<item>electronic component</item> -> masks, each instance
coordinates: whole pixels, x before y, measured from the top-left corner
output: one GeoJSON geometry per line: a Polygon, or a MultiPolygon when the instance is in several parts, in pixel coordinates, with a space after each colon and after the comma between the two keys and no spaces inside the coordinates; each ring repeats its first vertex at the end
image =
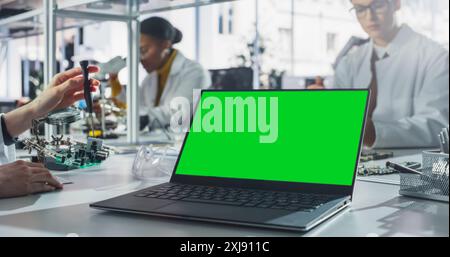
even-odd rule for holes
{"type": "Polygon", "coordinates": [[[118,138],[118,135],[111,131],[117,127],[117,122],[112,120],[107,120],[106,115],[113,114],[118,117],[126,117],[126,103],[123,102],[118,98],[121,93],[123,88],[118,78],[118,74],[122,69],[126,67],[126,59],[118,56],[105,63],[99,64],[100,70],[101,71],[95,74],[94,78],[100,80],[100,96],[99,105],[101,110],[98,124],[94,124],[96,133],[94,137],[109,138],[118,138]],[[110,98],[106,98],[106,88],[109,84],[111,88],[111,94],[110,98]]]}
{"type": "Polygon", "coordinates": [[[362,152],[360,158],[360,162],[367,162],[371,161],[380,160],[386,159],[394,157],[394,153],[392,152],[362,152]]]}
{"type": "Polygon", "coordinates": [[[64,135],[56,136],[52,135],[52,140],[50,141],[39,137],[39,123],[46,122],[50,124],[56,124],[60,126],[68,124],[80,119],[79,117],[79,111],[70,108],[63,111],[49,114],[49,116],[40,120],[33,120],[33,125],[31,131],[34,137],[25,139],[22,143],[25,145],[24,149],[31,151],[36,149],[37,155],[37,160],[45,165],[49,169],[63,171],[82,168],[86,168],[98,165],[103,161],[107,159],[112,152],[112,149],[104,145],[102,139],[88,138],[86,143],[72,140],[69,138],[64,139],[64,135]]]}
{"type": "Polygon", "coordinates": [[[380,166],[370,166],[360,165],[358,168],[358,175],[366,177],[367,176],[388,175],[396,173],[398,173],[394,170],[390,169],[380,166]]]}
{"type": "Polygon", "coordinates": [[[87,144],[80,142],[71,142],[69,138],[63,141],[55,138],[50,142],[48,142],[44,139],[37,140],[33,138],[31,139],[25,139],[24,144],[29,151],[36,150],[38,154],[38,160],[51,170],[68,170],[92,167],[97,165],[108,158],[110,154],[110,149],[102,146],[101,140],[92,138],[88,138],[88,142],[87,144]]]}
{"type": "MultiPolygon", "coordinates": [[[[364,177],[368,176],[387,175],[394,174],[398,174],[398,171],[389,167],[385,166],[375,165],[359,165],[358,168],[357,172],[358,176],[364,176],[364,177]]],[[[405,162],[401,164],[408,168],[417,170],[420,169],[421,165],[420,163],[414,162],[405,162]]]]}

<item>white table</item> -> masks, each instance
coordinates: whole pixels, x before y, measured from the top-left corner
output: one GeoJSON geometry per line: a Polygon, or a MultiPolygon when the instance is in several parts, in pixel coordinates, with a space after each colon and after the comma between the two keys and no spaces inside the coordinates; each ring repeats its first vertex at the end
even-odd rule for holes
{"type": "MultiPolygon", "coordinates": [[[[65,236],[69,234],[83,236],[226,236],[234,237],[239,236],[445,236],[449,237],[449,205],[445,203],[403,197],[398,194],[399,187],[395,185],[357,181],[355,186],[354,201],[351,207],[307,233],[299,233],[206,223],[101,211],[89,208],[89,203],[107,199],[152,185],[134,179],[130,174],[134,155],[114,155],[97,169],[65,172],[62,176],[71,179],[75,184],[65,186],[63,191],[18,198],[0,200],[0,236],[65,236]]],[[[396,152],[396,156],[409,161],[417,160],[420,150],[396,152]]]]}

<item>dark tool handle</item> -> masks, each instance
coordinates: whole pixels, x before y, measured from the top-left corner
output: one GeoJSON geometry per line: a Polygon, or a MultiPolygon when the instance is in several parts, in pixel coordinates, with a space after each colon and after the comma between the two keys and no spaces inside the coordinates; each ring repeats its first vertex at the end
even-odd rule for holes
{"type": "Polygon", "coordinates": [[[88,67],[89,63],[88,61],[81,61],[80,64],[82,70],[84,81],[84,98],[86,102],[87,108],[88,113],[93,113],[93,105],[91,93],[90,84],[88,67]]]}
{"type": "Polygon", "coordinates": [[[401,173],[411,174],[415,174],[422,175],[422,173],[413,169],[394,163],[388,161],[386,164],[386,167],[391,168],[401,173]]]}

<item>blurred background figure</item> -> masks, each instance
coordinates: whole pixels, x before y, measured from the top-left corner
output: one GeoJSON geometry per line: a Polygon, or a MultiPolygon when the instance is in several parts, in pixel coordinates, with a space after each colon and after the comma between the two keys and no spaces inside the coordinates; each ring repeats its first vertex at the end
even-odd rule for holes
{"type": "Polygon", "coordinates": [[[211,84],[211,79],[207,71],[198,63],[188,59],[178,50],[172,46],[182,41],[183,34],[165,19],[158,17],[153,17],[145,20],[141,24],[141,39],[140,43],[141,55],[141,64],[148,73],[141,85],[139,93],[140,101],[141,128],[147,126],[151,129],[156,128],[165,128],[169,126],[170,122],[171,112],[169,106],[171,100],[177,97],[183,97],[187,99],[192,107],[193,90],[208,88],[211,84]]]}
{"type": "MultiPolygon", "coordinates": [[[[350,0],[353,6],[352,10],[364,31],[369,35],[370,40],[343,58],[337,66],[334,81],[334,88],[371,88],[371,95],[364,141],[365,146],[377,148],[412,147],[435,147],[439,146],[437,135],[442,128],[448,126],[449,120],[449,52],[432,40],[416,32],[406,24],[401,25],[397,24],[396,13],[402,8],[402,2],[398,0],[350,0]]],[[[311,89],[321,89],[324,85],[317,84],[309,87],[311,89]]]]}

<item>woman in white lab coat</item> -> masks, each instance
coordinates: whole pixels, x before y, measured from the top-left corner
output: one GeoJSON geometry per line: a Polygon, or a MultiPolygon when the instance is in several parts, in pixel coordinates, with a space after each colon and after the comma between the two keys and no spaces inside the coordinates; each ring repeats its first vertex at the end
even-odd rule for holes
{"type": "Polygon", "coordinates": [[[198,63],[188,59],[178,50],[172,47],[183,39],[182,33],[166,20],[159,17],[153,17],[146,20],[141,23],[141,38],[140,42],[141,58],[141,63],[148,74],[141,84],[139,92],[140,102],[141,128],[147,125],[151,128],[167,127],[170,123],[171,114],[170,103],[174,98],[183,97],[188,100],[192,109],[193,95],[194,89],[204,89],[209,87],[211,83],[210,77],[207,71],[198,63]]]}
{"type": "MultiPolygon", "coordinates": [[[[15,138],[30,128],[33,120],[46,116],[49,112],[67,107],[71,105],[75,102],[84,98],[83,89],[83,77],[80,68],[76,68],[57,75],[45,91],[36,99],[30,103],[22,107],[5,114],[0,114],[1,123],[0,130],[0,198],[20,196],[35,193],[53,191],[58,189],[62,189],[62,185],[56,180],[52,176],[46,168],[41,164],[25,162],[26,161],[15,161],[15,147],[14,149],[15,138]]],[[[94,90],[99,85],[99,81],[93,80],[92,85],[94,90]]],[[[98,72],[98,67],[89,67],[89,72],[98,72]]]]}
{"type": "Polygon", "coordinates": [[[398,26],[394,15],[401,7],[401,0],[351,0],[358,20],[363,28],[369,35],[371,40],[343,58],[336,68],[335,83],[335,88],[370,88],[372,93],[370,102],[364,142],[366,146],[377,148],[439,147],[438,135],[442,128],[448,126],[449,120],[449,52],[442,47],[426,37],[415,32],[407,25],[398,26]]]}

